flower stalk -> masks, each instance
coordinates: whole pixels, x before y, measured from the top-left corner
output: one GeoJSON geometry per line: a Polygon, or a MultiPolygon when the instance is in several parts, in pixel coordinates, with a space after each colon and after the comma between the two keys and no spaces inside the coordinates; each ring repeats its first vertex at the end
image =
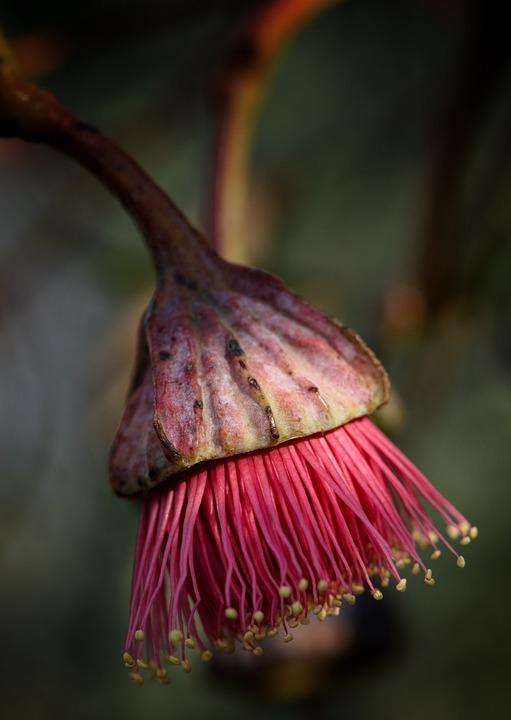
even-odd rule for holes
{"type": "Polygon", "coordinates": [[[197,272],[194,261],[195,256],[206,257],[210,251],[204,241],[192,227],[169,197],[125,151],[97,130],[93,125],[83,122],[66,109],[51,92],[40,88],[25,77],[20,70],[4,36],[0,30],[0,137],[8,137],[49,146],[69,156],[91,172],[118,198],[140,229],[161,273],[170,261],[193,273],[197,272]]]}
{"type": "Polygon", "coordinates": [[[245,234],[246,210],[249,186],[249,169],[250,151],[259,108],[264,98],[278,59],[293,36],[309,21],[323,10],[340,0],[265,0],[251,15],[237,36],[233,46],[222,66],[217,71],[213,88],[213,96],[215,115],[214,151],[211,177],[208,187],[206,233],[214,247],[221,250],[223,256],[230,260],[245,263],[250,260],[244,239],[245,234]]]}

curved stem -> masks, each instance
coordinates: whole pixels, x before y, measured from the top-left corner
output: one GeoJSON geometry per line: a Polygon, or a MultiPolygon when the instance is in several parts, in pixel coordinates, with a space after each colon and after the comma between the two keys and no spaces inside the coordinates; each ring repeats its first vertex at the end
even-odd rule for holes
{"type": "Polygon", "coordinates": [[[264,96],[277,60],[293,35],[322,9],[340,0],[268,0],[262,5],[242,29],[223,67],[219,71],[215,89],[216,119],[213,166],[207,202],[206,233],[215,248],[230,260],[246,261],[247,250],[244,241],[247,233],[244,229],[250,152],[257,113],[264,96]]]}
{"type": "Polygon", "coordinates": [[[173,265],[183,266],[192,273],[198,255],[211,252],[204,241],[166,194],[125,151],[102,134],[93,126],[82,122],[63,107],[52,93],[41,89],[23,77],[4,37],[0,31],[0,136],[19,138],[23,140],[47,145],[59,150],[73,158],[89,170],[119,199],[141,230],[159,270],[164,266],[163,259],[171,260],[173,265]]]}

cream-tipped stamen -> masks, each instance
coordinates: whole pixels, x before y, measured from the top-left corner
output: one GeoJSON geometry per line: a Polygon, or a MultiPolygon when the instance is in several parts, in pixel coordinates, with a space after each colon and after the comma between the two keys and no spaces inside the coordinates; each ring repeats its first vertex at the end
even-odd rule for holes
{"type": "Polygon", "coordinates": [[[172,645],[177,646],[183,639],[183,634],[180,629],[174,628],[176,629],[172,629],[169,633],[169,639],[172,644],[172,645]]]}
{"type": "Polygon", "coordinates": [[[144,679],[142,675],[140,673],[136,672],[131,672],[128,674],[130,678],[135,684],[142,685],[144,684],[144,679]]]}
{"type": "Polygon", "coordinates": [[[451,540],[457,540],[460,536],[460,529],[456,526],[452,525],[448,525],[446,529],[447,534],[451,540]]]}
{"type": "Polygon", "coordinates": [[[435,579],[434,579],[432,574],[432,570],[428,568],[425,574],[424,579],[424,583],[430,586],[434,586],[436,583],[435,579]]]}
{"type": "Polygon", "coordinates": [[[303,606],[300,601],[297,601],[293,602],[291,607],[294,615],[300,615],[303,611],[303,606]]]}
{"type": "Polygon", "coordinates": [[[128,667],[134,667],[135,663],[135,661],[131,654],[127,652],[124,652],[122,657],[123,661],[127,668],[128,667]]]}

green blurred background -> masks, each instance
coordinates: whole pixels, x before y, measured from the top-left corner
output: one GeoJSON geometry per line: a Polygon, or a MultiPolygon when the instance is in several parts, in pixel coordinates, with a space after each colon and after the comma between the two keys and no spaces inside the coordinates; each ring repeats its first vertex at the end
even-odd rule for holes
{"type": "MultiPolygon", "coordinates": [[[[325,11],[299,33],[279,62],[258,124],[253,154],[247,238],[256,263],[281,275],[301,294],[359,331],[374,347],[390,371],[396,399],[382,419],[393,438],[480,530],[480,539],[465,550],[468,565],[462,573],[444,557],[438,561],[434,590],[416,581],[404,596],[385,596],[389,609],[380,616],[349,616],[345,622],[360,625],[359,647],[322,668],[323,681],[312,695],[291,686],[276,694],[257,668],[243,681],[230,670],[197,668],[176,678],[172,688],[131,686],[119,662],[127,617],[137,506],[114,498],[108,488],[106,467],[109,444],[120,416],[132,362],[137,319],[152,290],[153,274],[144,246],[126,215],[96,182],[68,160],[42,148],[0,140],[0,450],[3,474],[0,489],[2,671],[0,675],[0,711],[3,718],[271,718],[318,717],[449,719],[505,717],[509,693],[511,635],[508,606],[511,590],[507,567],[511,498],[511,292],[511,61],[504,2],[420,0],[352,0],[325,11]]],[[[1,22],[36,75],[82,117],[95,123],[131,151],[200,228],[203,222],[212,137],[211,72],[223,58],[242,17],[257,3],[228,2],[112,0],[75,4],[1,1],[1,22]]]]}

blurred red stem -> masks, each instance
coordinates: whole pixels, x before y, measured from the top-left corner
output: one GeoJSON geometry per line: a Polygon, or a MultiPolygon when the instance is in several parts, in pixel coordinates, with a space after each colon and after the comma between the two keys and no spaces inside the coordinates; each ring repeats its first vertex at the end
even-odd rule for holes
{"type": "Polygon", "coordinates": [[[257,111],[263,99],[274,67],[289,39],[310,19],[321,10],[339,0],[270,0],[262,3],[241,30],[226,60],[218,72],[214,84],[214,99],[216,116],[212,173],[207,201],[206,233],[215,248],[230,259],[243,260],[246,254],[244,224],[244,214],[248,182],[248,165],[257,111]]]}

